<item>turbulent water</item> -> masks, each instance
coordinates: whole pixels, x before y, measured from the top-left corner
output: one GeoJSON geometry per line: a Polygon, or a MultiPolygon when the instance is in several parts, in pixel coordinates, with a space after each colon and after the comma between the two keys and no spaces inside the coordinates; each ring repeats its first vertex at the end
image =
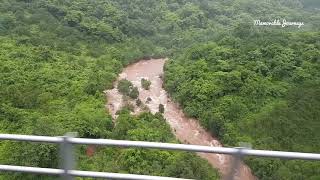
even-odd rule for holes
{"type": "MultiPolygon", "coordinates": [[[[154,59],[150,60],[142,60],[125,68],[118,78],[118,80],[123,79],[130,80],[134,85],[138,87],[140,93],[139,97],[142,102],[146,104],[152,113],[158,112],[159,104],[164,104],[165,110],[163,114],[171,128],[177,139],[184,143],[189,144],[211,146],[222,146],[221,143],[203,128],[199,124],[197,120],[185,116],[178,104],[172,101],[169,97],[167,93],[162,87],[161,75],[163,74],[163,67],[166,59],[154,59]],[[141,87],[141,81],[142,77],[151,81],[151,85],[149,90],[146,90],[141,87]],[[150,102],[146,102],[148,97],[152,98],[150,102]]],[[[232,158],[227,155],[220,154],[198,153],[198,155],[207,160],[214,168],[218,169],[221,174],[223,179],[226,179],[231,170],[232,158]]],[[[116,112],[122,107],[123,103],[122,95],[115,89],[106,90],[106,93],[108,102],[106,106],[115,120],[116,116],[116,112]]],[[[241,164],[239,170],[236,171],[236,179],[243,179],[248,180],[255,179],[247,165],[241,164]]],[[[142,110],[136,107],[134,114],[141,112],[142,110]]],[[[116,87],[118,81],[115,81],[115,87],[116,87]]]]}

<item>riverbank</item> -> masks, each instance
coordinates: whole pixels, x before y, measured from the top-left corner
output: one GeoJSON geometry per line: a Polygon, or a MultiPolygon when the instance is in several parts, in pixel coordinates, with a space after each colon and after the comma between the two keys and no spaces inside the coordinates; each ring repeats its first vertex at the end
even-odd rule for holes
{"type": "MultiPolygon", "coordinates": [[[[171,100],[167,93],[162,87],[162,81],[161,77],[163,73],[163,67],[167,59],[152,59],[150,60],[142,60],[126,67],[119,76],[115,84],[114,89],[109,90],[105,90],[108,101],[106,106],[113,118],[116,118],[116,113],[123,105],[123,98],[116,88],[117,81],[121,79],[126,79],[132,82],[139,89],[139,99],[149,108],[152,113],[157,113],[159,104],[163,104],[165,108],[163,115],[170,126],[177,139],[182,143],[209,146],[222,146],[218,139],[212,137],[210,133],[200,126],[199,122],[195,119],[186,117],[179,105],[171,100]],[[149,90],[142,89],[140,80],[143,78],[147,79],[151,81],[151,85],[149,90]],[[151,102],[145,103],[147,98],[151,98],[151,102]]],[[[214,168],[218,169],[224,180],[230,171],[232,160],[231,156],[219,154],[198,153],[198,155],[207,160],[214,168]]],[[[244,179],[248,180],[255,179],[247,165],[241,164],[240,171],[237,171],[237,179],[244,179]]],[[[143,110],[137,107],[136,107],[133,114],[137,114],[143,110]]]]}

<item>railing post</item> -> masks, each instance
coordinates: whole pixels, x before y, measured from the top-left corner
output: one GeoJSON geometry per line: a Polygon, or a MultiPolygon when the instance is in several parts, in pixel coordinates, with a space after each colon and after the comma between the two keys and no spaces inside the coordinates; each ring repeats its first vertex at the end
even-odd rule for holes
{"type": "Polygon", "coordinates": [[[230,171],[229,175],[227,179],[228,180],[235,180],[236,175],[237,171],[239,172],[242,159],[243,159],[244,155],[242,152],[243,149],[246,149],[243,147],[237,147],[239,148],[235,148],[238,150],[236,154],[234,155],[233,156],[233,160],[230,171]]]}
{"type": "Polygon", "coordinates": [[[67,133],[66,135],[62,137],[63,139],[63,141],[60,146],[60,162],[63,169],[64,170],[64,174],[62,176],[63,179],[66,180],[74,180],[73,175],[72,177],[69,173],[69,170],[74,170],[75,168],[75,160],[74,155],[73,146],[69,141],[70,138],[75,137],[76,137],[76,133],[67,133]]]}

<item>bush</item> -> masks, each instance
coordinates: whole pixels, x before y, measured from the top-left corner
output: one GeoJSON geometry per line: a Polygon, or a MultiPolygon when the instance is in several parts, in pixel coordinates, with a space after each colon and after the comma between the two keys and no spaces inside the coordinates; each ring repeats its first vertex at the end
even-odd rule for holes
{"type": "Polygon", "coordinates": [[[134,112],[134,108],[135,109],[133,104],[129,102],[128,102],[123,106],[122,110],[127,110],[133,112],[134,112]]]}
{"type": "Polygon", "coordinates": [[[160,113],[164,113],[164,105],[163,104],[159,104],[159,111],[160,113]]]}
{"type": "Polygon", "coordinates": [[[133,100],[134,99],[138,98],[139,94],[139,92],[137,87],[134,87],[130,90],[129,94],[129,98],[130,96],[133,100]]]}
{"type": "Polygon", "coordinates": [[[131,82],[126,79],[123,79],[119,81],[118,84],[117,88],[119,92],[125,95],[129,95],[131,88],[132,90],[133,84],[131,82]]]}
{"type": "Polygon", "coordinates": [[[119,81],[118,84],[117,89],[118,87],[118,91],[124,95],[131,97],[132,99],[136,99],[139,95],[139,93],[138,88],[133,86],[133,84],[129,81],[125,79],[123,79],[119,81]]]}
{"type": "Polygon", "coordinates": [[[141,81],[141,85],[145,90],[149,90],[150,89],[151,81],[150,81],[146,79],[142,78],[141,81]]]}

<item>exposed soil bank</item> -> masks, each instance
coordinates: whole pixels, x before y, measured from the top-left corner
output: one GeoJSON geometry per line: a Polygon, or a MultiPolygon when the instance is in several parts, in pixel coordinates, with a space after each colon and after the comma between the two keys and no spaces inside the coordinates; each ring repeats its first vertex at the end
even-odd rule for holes
{"type": "MultiPolygon", "coordinates": [[[[143,103],[147,105],[152,113],[158,112],[159,104],[163,104],[165,108],[164,115],[168,124],[171,126],[172,131],[179,140],[183,143],[198,145],[213,146],[222,146],[220,142],[204,129],[200,125],[197,120],[185,116],[180,107],[169,98],[166,92],[162,87],[162,81],[160,77],[163,73],[163,67],[166,59],[153,59],[151,60],[142,60],[125,68],[118,78],[118,80],[123,79],[130,80],[134,85],[138,87],[140,93],[139,97],[143,103]],[[151,81],[150,90],[144,90],[141,86],[141,81],[142,77],[151,81]],[[152,99],[149,103],[145,103],[148,97],[152,99]]],[[[198,153],[198,155],[205,159],[215,168],[219,170],[223,178],[226,179],[232,165],[232,158],[227,155],[218,154],[198,153]]],[[[108,102],[106,106],[113,117],[116,118],[116,112],[120,109],[123,104],[122,96],[116,88],[106,91],[108,102]]],[[[236,172],[237,179],[246,180],[251,180],[256,179],[252,174],[250,169],[242,163],[240,166],[240,170],[236,172]]],[[[139,113],[142,109],[137,108],[134,113],[139,113]]],[[[116,87],[117,82],[115,82],[115,87],[116,87]]]]}

